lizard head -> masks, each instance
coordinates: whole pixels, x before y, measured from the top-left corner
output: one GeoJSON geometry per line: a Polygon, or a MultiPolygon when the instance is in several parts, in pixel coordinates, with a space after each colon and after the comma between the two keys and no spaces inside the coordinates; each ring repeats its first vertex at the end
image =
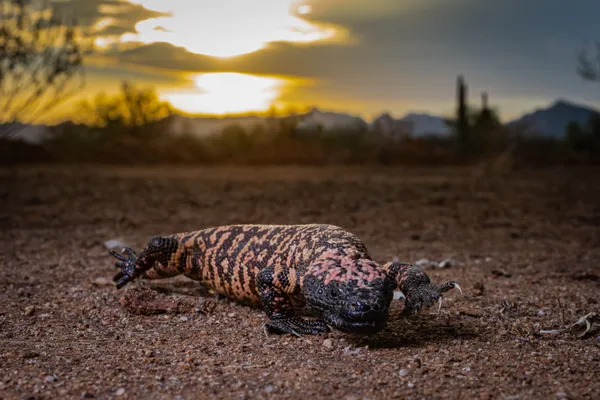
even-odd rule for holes
{"type": "Polygon", "coordinates": [[[389,314],[389,305],[393,297],[393,290],[385,276],[371,260],[353,260],[353,263],[343,262],[324,270],[318,267],[313,269],[304,277],[303,286],[303,292],[309,308],[321,316],[329,326],[337,330],[347,333],[363,335],[375,334],[385,328],[389,314]]]}

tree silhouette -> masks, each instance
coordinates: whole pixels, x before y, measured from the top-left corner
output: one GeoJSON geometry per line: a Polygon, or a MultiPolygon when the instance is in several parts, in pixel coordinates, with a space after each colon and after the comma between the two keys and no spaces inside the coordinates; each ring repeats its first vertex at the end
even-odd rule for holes
{"type": "Polygon", "coordinates": [[[85,83],[82,66],[85,50],[85,41],[81,36],[75,22],[68,24],[60,20],[53,12],[48,3],[36,3],[25,0],[0,0],[0,138],[10,136],[18,132],[24,123],[31,123],[35,118],[59,105],[77,93],[85,83]],[[80,85],[74,87],[70,85],[76,75],[80,75],[80,85]]]}
{"type": "Polygon", "coordinates": [[[131,128],[140,128],[168,117],[172,114],[173,110],[171,106],[168,102],[161,101],[155,89],[151,88],[139,88],[129,82],[125,81],[121,83],[121,89],[118,94],[110,96],[102,92],[96,96],[93,101],[84,100],[80,102],[78,108],[79,114],[85,123],[94,126],[105,127],[109,126],[131,128]]]}

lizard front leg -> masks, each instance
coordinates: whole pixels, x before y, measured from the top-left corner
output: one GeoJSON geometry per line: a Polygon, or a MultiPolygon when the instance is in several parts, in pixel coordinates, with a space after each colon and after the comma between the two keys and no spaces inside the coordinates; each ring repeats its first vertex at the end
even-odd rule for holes
{"type": "Polygon", "coordinates": [[[271,320],[265,324],[265,328],[278,333],[289,333],[298,336],[305,334],[316,334],[329,331],[325,322],[320,320],[311,320],[298,316],[294,311],[292,303],[288,295],[296,289],[288,282],[286,270],[276,271],[275,267],[271,266],[261,270],[257,275],[256,282],[263,310],[271,320]]]}
{"type": "Polygon", "coordinates": [[[430,307],[438,301],[441,309],[442,299],[442,293],[450,290],[456,288],[462,293],[460,286],[454,281],[449,281],[439,285],[433,284],[428,276],[423,269],[410,263],[393,261],[383,265],[389,277],[396,283],[398,289],[403,293],[406,299],[404,308],[402,315],[418,314],[422,310],[430,307]]]}
{"type": "Polygon", "coordinates": [[[177,235],[171,236],[157,236],[151,239],[144,249],[138,254],[132,249],[127,247],[123,249],[123,254],[119,254],[112,250],[108,252],[119,261],[114,264],[121,269],[112,279],[116,284],[117,289],[121,288],[131,281],[138,277],[153,279],[160,279],[175,276],[183,272],[186,263],[180,260],[185,260],[185,249],[181,246],[180,241],[177,235]]]}

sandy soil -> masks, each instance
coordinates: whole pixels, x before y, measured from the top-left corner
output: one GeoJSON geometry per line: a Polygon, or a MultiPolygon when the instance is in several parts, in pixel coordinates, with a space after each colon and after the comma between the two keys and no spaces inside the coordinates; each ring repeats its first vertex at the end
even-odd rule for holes
{"type": "Polygon", "coordinates": [[[294,398],[377,399],[400,398],[532,399],[600,398],[600,334],[597,328],[581,339],[568,335],[539,335],[539,330],[563,327],[589,312],[600,312],[600,188],[597,171],[521,171],[501,180],[474,180],[472,171],[431,169],[281,168],[126,169],[80,167],[2,171],[0,259],[0,399],[111,398],[177,399],[210,398],[294,398]],[[302,338],[263,334],[264,314],[200,291],[195,282],[179,278],[132,285],[117,291],[110,281],[115,269],[103,243],[116,238],[139,250],[152,235],[199,229],[228,223],[301,223],[322,222],[337,224],[359,234],[377,261],[453,258],[458,264],[447,269],[427,269],[434,281],[457,279],[465,293],[449,292],[439,315],[433,309],[407,324],[398,318],[403,301],[394,303],[390,327],[374,337],[358,338],[338,332],[302,338]]]}

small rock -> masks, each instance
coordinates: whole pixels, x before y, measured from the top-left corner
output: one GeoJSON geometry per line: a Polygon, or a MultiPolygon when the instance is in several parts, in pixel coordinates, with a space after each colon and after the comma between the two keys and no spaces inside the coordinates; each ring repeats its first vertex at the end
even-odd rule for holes
{"type": "Polygon", "coordinates": [[[121,396],[125,393],[125,389],[124,388],[120,388],[115,392],[116,396],[121,396]]]}
{"type": "Polygon", "coordinates": [[[361,350],[361,348],[354,348],[354,349],[349,346],[348,346],[343,349],[345,354],[351,355],[355,355],[360,354],[361,350]]]}
{"type": "Polygon", "coordinates": [[[487,400],[491,399],[491,398],[490,394],[486,392],[483,392],[479,394],[479,399],[482,400],[487,400]]]}
{"type": "Polygon", "coordinates": [[[403,377],[409,374],[408,370],[404,369],[402,369],[399,371],[399,375],[402,377],[403,377]]]}
{"type": "Polygon", "coordinates": [[[509,273],[503,270],[496,269],[491,271],[492,275],[496,277],[501,277],[510,278],[512,275],[509,273]]]}
{"type": "Polygon", "coordinates": [[[505,400],[519,400],[520,398],[520,396],[518,395],[513,395],[509,396],[505,396],[504,399],[505,400]]]}
{"type": "Polygon", "coordinates": [[[56,379],[57,378],[53,375],[48,375],[46,376],[45,376],[44,380],[49,383],[51,383],[55,381],[56,379]]]}
{"type": "Polygon", "coordinates": [[[125,247],[127,247],[127,245],[120,240],[116,239],[111,239],[113,240],[108,240],[104,242],[104,246],[109,250],[117,248],[121,249],[125,247]]]}
{"type": "Polygon", "coordinates": [[[189,321],[190,319],[189,317],[185,316],[181,316],[180,319],[180,321],[185,322],[189,321]]]}
{"type": "Polygon", "coordinates": [[[84,392],[81,394],[81,398],[95,398],[94,394],[93,394],[89,392],[84,392]]]}
{"type": "Polygon", "coordinates": [[[31,316],[33,315],[35,311],[35,307],[33,306],[29,306],[27,307],[26,307],[23,313],[24,316],[31,316]]]}
{"type": "Polygon", "coordinates": [[[431,265],[432,262],[430,260],[426,259],[420,259],[416,261],[415,264],[416,265],[420,267],[427,266],[431,265]]]}
{"type": "Polygon", "coordinates": [[[544,311],[540,309],[537,313],[538,316],[544,316],[545,314],[545,312],[544,311]]]}
{"type": "Polygon", "coordinates": [[[93,284],[100,286],[101,286],[105,285],[110,284],[108,280],[104,277],[97,277],[93,282],[93,284]]]}
{"type": "Polygon", "coordinates": [[[42,313],[44,314],[40,314],[39,317],[42,318],[46,318],[50,317],[51,314],[47,313],[42,313]]]}
{"type": "Polygon", "coordinates": [[[268,385],[265,387],[265,391],[269,393],[273,392],[274,388],[273,385],[268,385]]]}
{"type": "Polygon", "coordinates": [[[471,317],[479,318],[483,316],[483,312],[477,309],[473,308],[465,307],[463,307],[458,310],[459,314],[464,315],[471,317]]]}
{"type": "Polygon", "coordinates": [[[330,338],[324,340],[322,345],[326,348],[331,349],[333,348],[333,343],[332,339],[328,339],[330,338]]]}
{"type": "Polygon", "coordinates": [[[438,263],[437,267],[438,269],[442,269],[454,267],[458,264],[457,263],[455,260],[451,259],[445,259],[438,263]]]}
{"type": "Polygon", "coordinates": [[[557,392],[555,395],[557,400],[566,400],[570,398],[566,392],[557,392]]]}

